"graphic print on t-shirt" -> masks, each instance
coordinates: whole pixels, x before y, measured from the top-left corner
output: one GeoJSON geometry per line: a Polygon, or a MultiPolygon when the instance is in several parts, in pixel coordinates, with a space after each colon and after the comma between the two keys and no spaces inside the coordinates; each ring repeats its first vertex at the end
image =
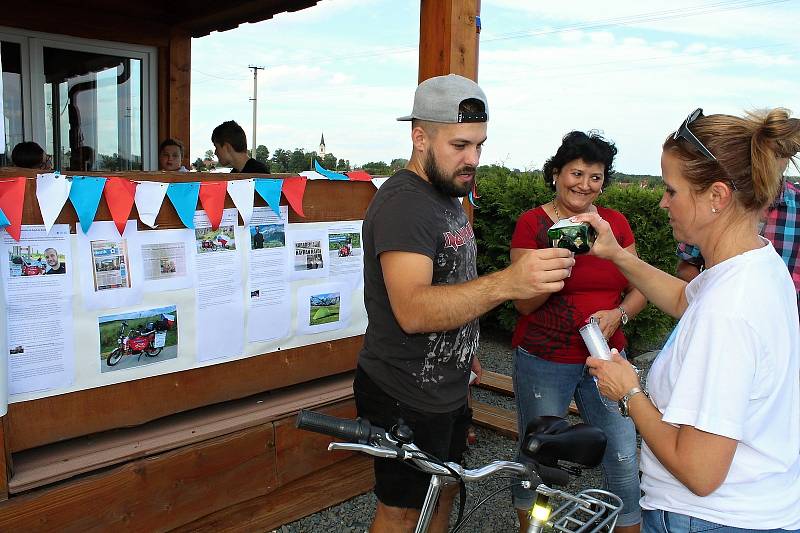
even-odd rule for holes
{"type": "MultiPolygon", "coordinates": [[[[469,281],[477,277],[476,264],[476,248],[473,229],[464,214],[447,210],[443,213],[448,227],[442,234],[440,246],[437,246],[437,255],[434,265],[432,285],[450,285],[469,281]]],[[[468,368],[478,343],[478,323],[476,319],[454,330],[429,334],[426,352],[419,372],[415,374],[418,384],[422,388],[435,384],[446,377],[439,369],[445,365],[464,370],[468,368]]]]}

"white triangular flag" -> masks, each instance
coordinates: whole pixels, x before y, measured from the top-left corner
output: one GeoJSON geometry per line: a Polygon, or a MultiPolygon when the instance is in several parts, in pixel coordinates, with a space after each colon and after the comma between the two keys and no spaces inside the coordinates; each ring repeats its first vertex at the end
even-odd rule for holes
{"type": "Polygon", "coordinates": [[[36,195],[46,230],[48,234],[69,196],[72,181],[65,176],[55,173],[37,174],[37,182],[36,195]]]}
{"type": "Polygon", "coordinates": [[[309,180],[328,180],[328,178],[319,173],[315,171],[306,171],[298,173],[300,176],[305,177],[309,180]]]}
{"type": "Polygon", "coordinates": [[[141,221],[152,228],[156,228],[155,220],[159,212],[168,188],[168,184],[154,181],[140,181],[136,187],[135,200],[135,204],[141,221]]]}
{"type": "Polygon", "coordinates": [[[254,202],[255,180],[251,178],[243,180],[232,180],[228,182],[227,191],[239,212],[244,222],[244,226],[248,226],[252,217],[254,202]]]}
{"type": "Polygon", "coordinates": [[[371,180],[374,186],[378,189],[390,178],[386,177],[376,177],[371,180]]]}

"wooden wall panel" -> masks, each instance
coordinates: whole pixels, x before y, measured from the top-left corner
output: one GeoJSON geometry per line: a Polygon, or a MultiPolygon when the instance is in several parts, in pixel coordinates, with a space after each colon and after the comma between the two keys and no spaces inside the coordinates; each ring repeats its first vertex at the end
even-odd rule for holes
{"type": "Polygon", "coordinates": [[[356,454],[307,476],[290,483],[269,494],[232,506],[176,529],[173,533],[239,533],[270,532],[283,525],[339,503],[353,497],[370,491],[374,485],[374,476],[371,458],[362,454],[356,454]]]}
{"type": "MultiPolygon", "coordinates": [[[[295,428],[296,416],[275,422],[276,459],[279,484],[282,486],[330,465],[347,457],[351,453],[339,451],[328,451],[327,446],[333,439],[328,436],[295,428]]],[[[355,402],[351,400],[317,411],[344,418],[356,418],[355,402]]]]}
{"type": "Polygon", "coordinates": [[[0,531],[14,531],[105,532],[117,529],[154,532],[170,530],[203,516],[267,494],[277,487],[274,454],[274,433],[271,423],[215,439],[190,447],[132,462],[123,466],[47,489],[38,490],[0,503],[0,531]]]}

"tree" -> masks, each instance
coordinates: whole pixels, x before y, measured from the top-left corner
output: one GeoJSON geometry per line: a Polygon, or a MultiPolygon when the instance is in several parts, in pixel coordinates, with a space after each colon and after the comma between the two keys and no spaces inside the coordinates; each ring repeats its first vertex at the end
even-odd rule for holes
{"type": "Polygon", "coordinates": [[[267,165],[269,164],[269,152],[268,148],[264,145],[258,145],[256,149],[256,154],[254,158],[255,159],[267,165]]]}
{"type": "Polygon", "coordinates": [[[362,167],[363,170],[370,174],[375,175],[381,175],[385,176],[390,174],[390,167],[385,162],[380,161],[376,162],[371,162],[365,163],[362,167]]]}
{"type": "Polygon", "coordinates": [[[396,158],[391,161],[390,166],[391,172],[395,172],[401,169],[405,168],[408,163],[408,159],[402,158],[396,158]]]}
{"type": "Polygon", "coordinates": [[[211,160],[215,159],[214,158],[214,150],[207,150],[205,153],[205,155],[204,159],[211,160]]]}
{"type": "Polygon", "coordinates": [[[198,157],[196,161],[193,164],[194,168],[198,171],[204,171],[208,170],[204,163],[203,159],[198,157]]]}
{"type": "Polygon", "coordinates": [[[288,172],[297,173],[309,170],[311,165],[311,157],[313,153],[308,153],[300,148],[296,148],[289,156],[288,172]]]}
{"type": "Polygon", "coordinates": [[[349,160],[339,159],[335,169],[338,171],[350,171],[351,169],[350,163],[349,160]]]}
{"type": "Polygon", "coordinates": [[[336,166],[337,160],[335,155],[328,153],[322,158],[321,164],[325,169],[332,170],[336,170],[336,166]]]}
{"type": "Polygon", "coordinates": [[[285,173],[289,172],[289,165],[290,153],[289,151],[279,148],[274,151],[271,161],[272,165],[272,172],[278,172],[285,173]]]}

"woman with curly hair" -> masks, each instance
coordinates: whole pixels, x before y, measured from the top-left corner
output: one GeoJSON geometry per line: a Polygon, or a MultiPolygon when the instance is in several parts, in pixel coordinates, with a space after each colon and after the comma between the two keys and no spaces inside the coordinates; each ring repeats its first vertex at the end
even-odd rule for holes
{"type": "MultiPolygon", "coordinates": [[[[604,430],[609,441],[602,463],[606,488],[622,498],[624,505],[618,520],[617,533],[639,532],[640,514],[639,502],[640,495],[635,428],[631,421],[620,416],[616,403],[602,397],[585,364],[589,353],[578,331],[593,317],[611,346],[624,353],[626,340],[620,327],[642,310],[647,302],[642,294],[631,286],[622,274],[610,261],[589,255],[578,255],[561,292],[513,302],[519,314],[512,342],[515,348],[513,378],[519,429],[521,433],[533,418],[546,415],[564,416],[573,397],[584,420],[604,430]]],[[[597,213],[609,222],[615,239],[624,250],[636,257],[634,237],[627,219],[617,211],[593,204],[611,179],[616,147],[594,132],[573,131],[567,134],[555,155],[545,163],[543,171],[546,181],[555,192],[554,200],[523,213],[517,222],[511,243],[511,262],[515,261],[530,249],[551,247],[547,231],[556,221],[585,213],[597,213]]],[[[514,491],[514,505],[518,511],[522,531],[526,531],[528,522],[526,512],[531,507],[534,492],[517,487],[514,491]]],[[[517,460],[525,461],[521,453],[517,460]]]]}

